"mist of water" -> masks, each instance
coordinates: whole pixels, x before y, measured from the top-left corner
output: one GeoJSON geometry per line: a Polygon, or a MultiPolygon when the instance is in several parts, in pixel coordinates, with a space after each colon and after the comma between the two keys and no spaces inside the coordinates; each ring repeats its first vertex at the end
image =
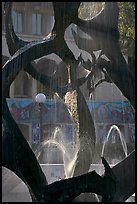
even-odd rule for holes
{"type": "MultiPolygon", "coordinates": [[[[74,169],[76,160],[77,158],[78,148],[74,148],[74,146],[72,145],[70,146],[66,140],[66,136],[63,133],[61,129],[61,127],[56,127],[52,134],[51,139],[48,139],[42,142],[42,143],[38,148],[35,153],[37,156],[38,161],[43,149],[45,148],[46,150],[47,151],[43,153],[46,154],[47,158],[46,164],[53,164],[54,160],[53,156],[54,150],[53,145],[55,148],[56,146],[58,150],[60,150],[62,155],[64,167],[65,175],[66,178],[71,177],[73,174],[74,169]]],[[[60,155],[56,155],[57,158],[60,155]]]]}
{"type": "MultiPolygon", "coordinates": [[[[117,125],[112,125],[109,130],[105,141],[104,141],[101,153],[102,158],[104,155],[105,147],[107,142],[108,142],[112,131],[115,130],[117,131],[119,136],[122,147],[122,149],[124,152],[126,158],[128,154],[127,151],[127,145],[124,137],[122,133],[118,127],[117,125]]],[[[118,162],[119,158],[116,158],[115,162],[117,160],[118,162]]],[[[111,157],[111,153],[109,156],[111,157]]],[[[114,159],[111,160],[114,161],[114,159]]],[[[117,145],[116,143],[115,146],[117,145]]]]}

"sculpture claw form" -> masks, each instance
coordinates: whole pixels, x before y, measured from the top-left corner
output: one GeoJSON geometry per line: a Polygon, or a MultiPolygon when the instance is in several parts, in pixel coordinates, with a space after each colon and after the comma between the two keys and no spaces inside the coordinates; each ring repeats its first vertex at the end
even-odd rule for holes
{"type": "Polygon", "coordinates": [[[103,188],[102,198],[102,202],[111,202],[113,199],[116,191],[116,187],[117,181],[115,174],[114,175],[113,171],[107,162],[104,157],[101,157],[103,165],[104,165],[105,169],[105,174],[103,178],[103,183],[102,190],[103,188]]]}

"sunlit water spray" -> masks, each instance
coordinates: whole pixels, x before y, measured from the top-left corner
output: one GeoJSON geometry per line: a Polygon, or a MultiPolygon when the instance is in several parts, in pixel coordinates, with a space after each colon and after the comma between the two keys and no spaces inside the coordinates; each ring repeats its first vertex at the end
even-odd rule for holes
{"type": "Polygon", "coordinates": [[[43,148],[47,147],[47,151],[46,152],[48,160],[49,163],[52,164],[52,153],[54,150],[54,148],[49,148],[55,146],[61,151],[63,159],[64,170],[65,174],[65,178],[72,177],[75,165],[75,163],[77,158],[78,148],[76,147],[69,147],[64,134],[63,133],[61,129],[61,127],[56,127],[51,136],[51,139],[50,139],[43,141],[36,151],[35,153],[37,157],[38,161],[39,159],[39,158],[43,149],[43,148]]]}
{"type": "MultiPolygon", "coordinates": [[[[101,155],[103,157],[104,156],[104,152],[106,144],[109,140],[109,138],[111,134],[112,130],[116,130],[118,133],[122,146],[125,156],[126,158],[128,154],[127,153],[127,145],[124,137],[122,133],[118,127],[119,126],[113,125],[112,125],[109,130],[105,141],[103,144],[101,155]]],[[[116,143],[115,145],[117,145],[116,143]]]]}

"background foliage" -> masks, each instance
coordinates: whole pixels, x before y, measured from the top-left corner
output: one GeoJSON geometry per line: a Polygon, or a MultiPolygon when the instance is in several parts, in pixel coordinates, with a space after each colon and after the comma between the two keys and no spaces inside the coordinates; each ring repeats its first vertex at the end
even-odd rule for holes
{"type": "MultiPolygon", "coordinates": [[[[119,10],[119,25],[120,39],[120,44],[123,54],[133,59],[135,58],[135,2],[118,2],[119,10]]],[[[106,2],[82,2],[79,9],[79,17],[85,20],[87,20],[91,18],[101,11],[104,6],[104,3],[106,2]]]]}

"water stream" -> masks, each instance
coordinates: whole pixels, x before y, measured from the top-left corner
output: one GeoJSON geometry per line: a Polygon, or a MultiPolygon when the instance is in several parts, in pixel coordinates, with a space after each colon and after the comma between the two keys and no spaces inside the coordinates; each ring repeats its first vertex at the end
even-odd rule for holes
{"type": "MultiPolygon", "coordinates": [[[[103,144],[102,150],[101,153],[102,158],[103,156],[106,157],[104,156],[106,144],[109,142],[109,139],[113,130],[116,130],[118,134],[117,134],[113,134],[112,137],[117,137],[117,135],[119,135],[120,140],[122,147],[122,149],[124,152],[125,157],[127,157],[128,153],[127,152],[127,146],[126,141],[122,133],[117,125],[112,125],[109,130],[106,138],[103,144]]],[[[112,162],[113,161],[115,162],[113,163],[118,162],[119,158],[112,158],[112,162]]],[[[111,157],[111,152],[109,152],[109,157],[111,157]]],[[[113,144],[116,146],[117,146],[117,143],[113,144]]],[[[116,138],[111,138],[114,139],[116,138]]],[[[119,157],[121,156],[120,154],[119,157]]]]}
{"type": "Polygon", "coordinates": [[[68,144],[65,137],[66,137],[62,131],[61,129],[62,128],[57,126],[53,132],[50,139],[44,141],[40,144],[35,153],[37,157],[38,161],[42,151],[44,152],[43,158],[43,162],[41,163],[48,165],[55,165],[54,161],[56,155],[56,160],[59,156],[59,160],[63,159],[62,160],[60,164],[64,166],[65,178],[72,177],[75,164],[75,162],[77,157],[78,149],[73,146],[72,144],[68,144]]]}

